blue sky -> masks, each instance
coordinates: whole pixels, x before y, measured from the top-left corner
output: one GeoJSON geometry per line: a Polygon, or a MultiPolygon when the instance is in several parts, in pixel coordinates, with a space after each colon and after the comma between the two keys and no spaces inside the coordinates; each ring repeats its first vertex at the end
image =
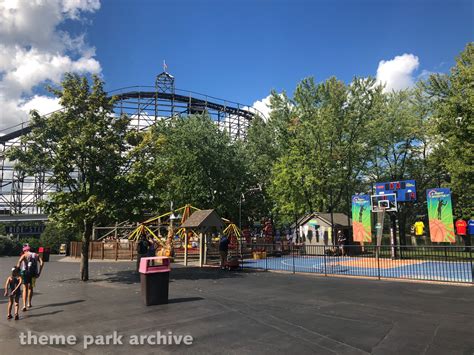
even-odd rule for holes
{"type": "Polygon", "coordinates": [[[301,1],[280,0],[232,1],[150,1],[108,0],[102,2],[101,10],[92,16],[93,24],[88,31],[89,42],[94,46],[109,88],[139,84],[153,84],[154,75],[161,70],[162,59],[166,59],[170,71],[175,75],[178,87],[248,103],[267,96],[271,89],[292,91],[298,81],[307,76],[314,76],[319,82],[333,75],[347,82],[354,76],[375,76],[379,61],[388,60],[407,52],[419,57],[420,65],[416,75],[424,69],[430,71],[445,71],[453,64],[454,58],[473,37],[473,1],[301,1]]]}
{"type": "Polygon", "coordinates": [[[13,5],[0,5],[0,13],[8,20],[0,25],[0,103],[5,108],[0,115],[0,127],[11,122],[16,109],[24,112],[33,107],[52,109],[55,103],[46,97],[42,88],[45,82],[58,83],[65,71],[102,74],[108,90],[133,85],[153,85],[156,74],[162,71],[162,60],[166,60],[169,72],[175,76],[177,87],[247,104],[263,99],[274,89],[292,93],[298,81],[307,76],[314,76],[319,82],[333,75],[348,83],[353,76],[376,76],[394,90],[412,85],[425,72],[447,72],[454,62],[455,57],[473,37],[473,1],[467,0],[423,1],[345,0],[321,1],[299,0],[179,0],[173,1],[153,0],[81,0],[74,2],[63,0],[44,0],[48,5],[39,5],[21,1],[13,5]]]}

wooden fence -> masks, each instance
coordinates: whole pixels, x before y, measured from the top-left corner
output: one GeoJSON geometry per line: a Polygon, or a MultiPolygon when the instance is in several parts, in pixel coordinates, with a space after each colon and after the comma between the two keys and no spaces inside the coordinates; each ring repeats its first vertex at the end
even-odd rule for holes
{"type": "MultiPolygon", "coordinates": [[[[119,242],[115,241],[103,242],[98,241],[90,242],[89,247],[89,259],[116,260],[135,260],[137,255],[137,242],[124,240],[119,242]]],[[[81,256],[82,242],[71,242],[69,255],[74,258],[78,258],[81,256]]],[[[199,248],[188,248],[188,260],[199,260],[199,248]]],[[[184,260],[184,248],[175,248],[175,254],[174,259],[177,261],[184,260]]],[[[217,249],[214,253],[209,253],[217,258],[218,254],[217,249]]]]}
{"type": "MultiPolygon", "coordinates": [[[[100,242],[90,242],[89,247],[89,259],[93,259],[122,260],[134,260],[137,254],[136,249],[136,242],[131,241],[119,242],[114,241],[112,242],[100,242]]],[[[81,257],[82,242],[71,242],[70,247],[70,256],[76,258],[81,257]]]]}

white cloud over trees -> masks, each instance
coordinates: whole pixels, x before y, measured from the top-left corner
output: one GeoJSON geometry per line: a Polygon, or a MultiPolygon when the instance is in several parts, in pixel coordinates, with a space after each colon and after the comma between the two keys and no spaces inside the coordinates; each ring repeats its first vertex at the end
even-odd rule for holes
{"type": "Polygon", "coordinates": [[[408,88],[413,86],[415,82],[414,77],[414,72],[419,68],[419,61],[418,57],[412,54],[405,54],[397,56],[390,60],[381,60],[378,65],[376,77],[377,81],[385,85],[385,91],[390,91],[394,90],[396,91],[408,88]]]}
{"type": "Polygon", "coordinates": [[[0,108],[0,130],[26,120],[31,109],[37,109],[43,114],[53,111],[59,108],[57,100],[48,96],[35,94],[35,88],[48,83],[59,83],[63,74],[67,72],[90,73],[101,73],[101,65],[95,58],[95,49],[85,44],[84,35],[74,37],[57,27],[66,20],[80,21],[85,13],[91,13],[97,11],[100,7],[100,0],[6,0],[0,2],[0,108]]]}

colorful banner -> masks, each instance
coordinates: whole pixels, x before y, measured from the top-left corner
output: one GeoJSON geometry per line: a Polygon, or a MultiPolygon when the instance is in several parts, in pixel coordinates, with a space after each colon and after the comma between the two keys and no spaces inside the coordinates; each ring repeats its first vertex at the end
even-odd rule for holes
{"type": "Polygon", "coordinates": [[[455,243],[455,237],[453,221],[451,195],[449,188],[435,188],[433,189],[427,189],[427,203],[429,222],[430,238],[432,242],[444,242],[455,243]]]}
{"type": "Polygon", "coordinates": [[[353,236],[353,242],[372,242],[371,225],[371,203],[369,195],[354,195],[352,198],[352,214],[353,236]]]}

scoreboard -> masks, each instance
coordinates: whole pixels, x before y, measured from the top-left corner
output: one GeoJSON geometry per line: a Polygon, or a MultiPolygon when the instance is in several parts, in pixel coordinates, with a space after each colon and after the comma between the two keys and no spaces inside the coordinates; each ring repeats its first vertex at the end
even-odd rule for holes
{"type": "Polygon", "coordinates": [[[397,202],[415,202],[417,198],[416,191],[416,180],[405,180],[403,181],[395,181],[387,182],[375,183],[374,187],[375,191],[375,195],[379,195],[390,194],[392,193],[397,195],[397,202]]]}

